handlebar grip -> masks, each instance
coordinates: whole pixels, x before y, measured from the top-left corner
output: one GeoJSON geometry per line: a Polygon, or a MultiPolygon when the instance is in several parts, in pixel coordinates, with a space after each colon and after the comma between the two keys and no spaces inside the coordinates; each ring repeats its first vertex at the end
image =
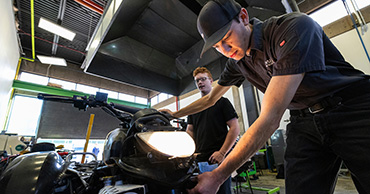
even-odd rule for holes
{"type": "Polygon", "coordinates": [[[123,105],[115,104],[111,103],[112,106],[117,109],[121,110],[125,112],[130,112],[128,113],[134,114],[140,110],[142,109],[123,105]]]}
{"type": "Polygon", "coordinates": [[[169,113],[164,111],[159,112],[162,114],[170,120],[178,119],[178,118],[173,116],[169,113]]]}
{"type": "Polygon", "coordinates": [[[68,97],[55,95],[47,94],[39,93],[37,97],[38,99],[52,101],[56,101],[68,103],[73,103],[74,101],[75,100],[71,97],[68,97]]]}

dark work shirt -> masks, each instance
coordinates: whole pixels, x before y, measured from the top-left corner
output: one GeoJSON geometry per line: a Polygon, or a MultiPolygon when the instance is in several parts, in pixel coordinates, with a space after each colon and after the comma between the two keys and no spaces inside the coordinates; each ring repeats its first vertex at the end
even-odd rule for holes
{"type": "Polygon", "coordinates": [[[219,151],[223,144],[226,138],[228,131],[227,125],[227,121],[238,117],[235,110],[230,102],[227,98],[221,97],[216,103],[215,105],[199,113],[188,116],[188,124],[193,125],[194,140],[196,144],[196,152],[201,154],[197,156],[197,161],[208,161],[208,159],[215,151],[219,151]]]}
{"type": "Polygon", "coordinates": [[[291,109],[300,109],[309,107],[318,102],[323,98],[331,95],[349,86],[354,83],[364,79],[369,79],[369,76],[360,71],[355,69],[347,62],[325,34],[320,26],[307,15],[300,13],[291,13],[277,17],[273,17],[263,22],[256,19],[250,20],[253,27],[251,42],[251,49],[250,56],[246,56],[242,59],[238,61],[229,59],[223,72],[220,77],[219,84],[225,86],[235,85],[239,87],[243,82],[246,79],[264,93],[270,80],[273,76],[297,74],[306,73],[292,100],[288,108],[291,109]]]}

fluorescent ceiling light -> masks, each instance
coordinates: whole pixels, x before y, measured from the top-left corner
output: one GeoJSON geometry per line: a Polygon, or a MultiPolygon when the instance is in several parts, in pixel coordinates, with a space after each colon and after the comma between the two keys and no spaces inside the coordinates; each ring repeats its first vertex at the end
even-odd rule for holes
{"type": "Polygon", "coordinates": [[[51,22],[43,18],[40,18],[39,25],[38,25],[39,27],[44,29],[55,34],[63,37],[71,41],[73,40],[76,34],[76,33],[73,32],[61,26],[51,22]]]}
{"type": "Polygon", "coordinates": [[[67,66],[65,59],[61,58],[53,57],[38,55],[37,54],[37,58],[42,62],[40,63],[47,64],[56,65],[63,66],[67,66]]]}

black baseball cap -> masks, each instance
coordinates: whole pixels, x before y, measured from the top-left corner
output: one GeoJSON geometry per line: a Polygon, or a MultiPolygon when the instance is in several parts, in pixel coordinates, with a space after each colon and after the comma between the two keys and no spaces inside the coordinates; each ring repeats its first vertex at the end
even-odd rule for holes
{"type": "Polygon", "coordinates": [[[232,20],[238,16],[241,10],[241,5],[233,0],[216,0],[214,1],[210,1],[205,4],[200,12],[198,16],[197,23],[197,27],[200,34],[205,42],[200,56],[202,57],[205,51],[209,49],[223,38],[229,30],[232,24],[232,20]]]}

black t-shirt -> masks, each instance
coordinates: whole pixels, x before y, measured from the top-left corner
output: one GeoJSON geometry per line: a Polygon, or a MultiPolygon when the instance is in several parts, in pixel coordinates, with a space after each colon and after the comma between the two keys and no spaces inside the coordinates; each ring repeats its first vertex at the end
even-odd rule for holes
{"type": "Polygon", "coordinates": [[[226,122],[234,118],[238,118],[235,110],[230,102],[227,98],[221,97],[216,103],[215,105],[199,113],[188,116],[188,124],[193,124],[193,130],[194,138],[196,145],[196,152],[201,154],[197,156],[197,161],[208,161],[209,158],[214,152],[219,150],[222,146],[226,138],[228,131],[227,124],[226,122]]]}
{"type": "Polygon", "coordinates": [[[360,71],[355,69],[347,62],[325,34],[320,26],[307,15],[300,13],[291,13],[277,17],[273,17],[263,22],[256,19],[252,19],[253,28],[251,40],[251,56],[247,56],[238,61],[229,59],[223,72],[220,77],[219,84],[225,86],[235,85],[239,87],[243,82],[246,79],[264,93],[270,80],[273,76],[306,73],[298,89],[288,109],[301,109],[309,107],[318,102],[323,98],[331,95],[360,80],[368,79],[369,76],[360,71]]]}

